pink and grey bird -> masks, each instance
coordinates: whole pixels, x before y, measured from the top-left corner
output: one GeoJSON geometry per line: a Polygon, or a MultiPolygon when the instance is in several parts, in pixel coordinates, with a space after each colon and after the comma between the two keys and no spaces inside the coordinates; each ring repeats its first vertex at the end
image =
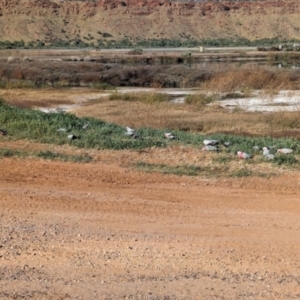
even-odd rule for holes
{"type": "Polygon", "coordinates": [[[237,154],[237,156],[241,159],[247,159],[251,158],[251,155],[245,152],[238,151],[237,154]]]}
{"type": "Polygon", "coordinates": [[[281,154],[289,154],[293,152],[293,149],[285,148],[280,148],[282,149],[278,149],[277,152],[281,154]]]}

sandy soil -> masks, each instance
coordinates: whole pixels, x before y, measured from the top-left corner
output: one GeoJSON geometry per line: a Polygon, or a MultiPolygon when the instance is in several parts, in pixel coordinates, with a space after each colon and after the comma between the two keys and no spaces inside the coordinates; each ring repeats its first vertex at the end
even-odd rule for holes
{"type": "MultiPolygon", "coordinates": [[[[208,179],[139,172],[123,166],[121,157],[128,160],[139,153],[104,151],[97,151],[97,160],[87,164],[67,163],[30,158],[5,158],[0,160],[0,299],[300,299],[299,253],[300,249],[300,174],[296,172],[285,172],[272,178],[208,179]]],[[[24,148],[31,146],[24,142],[24,148]]]]}

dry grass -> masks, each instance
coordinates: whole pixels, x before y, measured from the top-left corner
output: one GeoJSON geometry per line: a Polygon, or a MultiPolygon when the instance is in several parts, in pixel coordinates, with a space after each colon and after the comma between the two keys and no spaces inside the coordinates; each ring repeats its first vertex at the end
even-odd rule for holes
{"type": "Polygon", "coordinates": [[[176,129],[206,133],[225,132],[229,133],[253,135],[280,135],[280,132],[288,130],[296,136],[300,125],[300,112],[277,112],[273,113],[247,112],[241,111],[231,112],[216,105],[209,106],[189,105],[188,104],[176,105],[168,103],[158,103],[152,104],[140,102],[131,102],[129,106],[127,101],[118,100],[114,101],[105,101],[103,100],[96,103],[79,108],[74,112],[79,116],[91,116],[102,119],[109,122],[113,122],[123,126],[142,127],[163,128],[176,129]]]}
{"type": "Polygon", "coordinates": [[[84,102],[89,99],[96,99],[100,97],[102,93],[99,91],[88,88],[74,88],[62,89],[44,88],[42,89],[0,89],[0,98],[4,99],[9,104],[21,107],[52,107],[57,105],[66,104],[72,104],[84,102]]]}
{"type": "Polygon", "coordinates": [[[233,70],[217,73],[207,82],[203,83],[202,88],[206,90],[218,92],[231,92],[239,90],[243,91],[260,90],[264,90],[268,93],[275,93],[283,89],[300,89],[299,75],[289,70],[283,70],[279,71],[273,70],[269,70],[265,68],[254,68],[256,69],[240,70],[233,70]]]}

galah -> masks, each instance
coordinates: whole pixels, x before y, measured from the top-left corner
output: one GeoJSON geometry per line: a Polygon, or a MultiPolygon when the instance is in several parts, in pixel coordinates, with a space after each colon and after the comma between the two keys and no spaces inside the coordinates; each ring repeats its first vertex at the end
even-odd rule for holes
{"type": "Polygon", "coordinates": [[[126,127],[126,133],[125,134],[129,136],[134,136],[136,134],[134,129],[129,127],[126,127]]]}
{"type": "Polygon", "coordinates": [[[170,139],[175,139],[175,135],[174,135],[171,133],[165,133],[164,136],[165,138],[170,139]]]}
{"type": "Polygon", "coordinates": [[[79,136],[72,134],[71,134],[66,137],[70,140],[80,139],[79,138],[79,136]]]}
{"type": "Polygon", "coordinates": [[[270,160],[274,159],[274,154],[270,154],[269,149],[267,147],[263,147],[263,154],[266,158],[270,160]]]}
{"type": "Polygon", "coordinates": [[[66,128],[60,128],[56,131],[61,132],[66,132],[67,131],[66,128]]]}
{"type": "Polygon", "coordinates": [[[0,129],[0,135],[4,135],[3,136],[7,135],[7,131],[4,129],[0,129]]]}
{"type": "Polygon", "coordinates": [[[217,140],[204,140],[203,143],[205,146],[211,145],[209,146],[214,146],[219,144],[219,141],[217,140]]]}
{"type": "Polygon", "coordinates": [[[280,148],[282,149],[278,149],[277,152],[283,154],[289,154],[293,152],[293,149],[285,148],[280,148]]]}
{"type": "Polygon", "coordinates": [[[134,129],[127,126],[126,129],[127,132],[129,132],[133,133],[135,130],[134,129]]]}
{"type": "Polygon", "coordinates": [[[241,159],[247,159],[251,158],[251,155],[245,152],[238,151],[237,154],[237,156],[241,159]]]}
{"type": "Polygon", "coordinates": [[[266,155],[270,154],[269,149],[267,147],[263,147],[263,155],[265,155],[266,157],[266,155]]]}

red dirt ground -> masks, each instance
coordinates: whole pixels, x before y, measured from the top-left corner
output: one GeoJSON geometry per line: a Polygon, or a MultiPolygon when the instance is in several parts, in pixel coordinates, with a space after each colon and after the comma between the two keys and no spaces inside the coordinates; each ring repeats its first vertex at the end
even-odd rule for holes
{"type": "Polygon", "coordinates": [[[209,179],[139,172],[120,166],[117,160],[102,158],[99,150],[99,160],[86,164],[50,161],[33,158],[5,158],[0,160],[0,220],[1,224],[0,247],[0,299],[300,299],[299,255],[300,251],[300,174],[295,171],[271,178],[209,179]]]}

